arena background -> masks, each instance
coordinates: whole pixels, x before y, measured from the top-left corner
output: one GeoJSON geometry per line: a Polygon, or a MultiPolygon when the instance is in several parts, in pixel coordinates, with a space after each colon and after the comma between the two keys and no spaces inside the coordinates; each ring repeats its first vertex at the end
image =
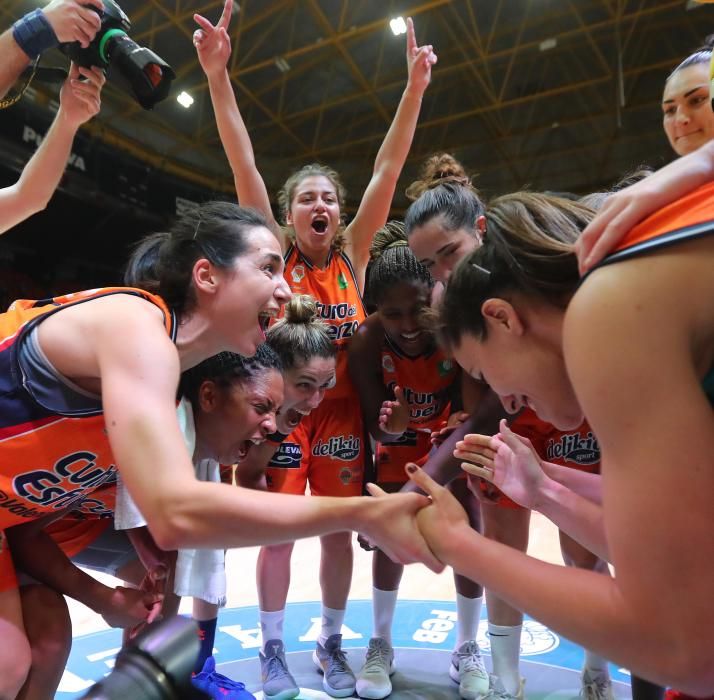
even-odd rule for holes
{"type": "MultiPolygon", "coordinates": [[[[414,17],[418,43],[432,43],[440,58],[423,104],[414,144],[397,190],[392,216],[400,217],[408,204],[402,193],[428,155],[446,149],[463,162],[486,197],[524,187],[581,194],[603,188],[642,163],[658,168],[673,156],[662,130],[660,102],[663,81],[670,70],[714,29],[714,7],[674,0],[244,0],[231,28],[234,50],[229,70],[271,197],[292,169],[315,159],[339,170],[348,188],[347,216],[354,212],[406,80],[403,36],[393,36],[388,21],[398,15],[414,17]]],[[[160,54],[178,73],[169,98],[147,113],[111,81],[104,90],[102,113],[80,131],[63,183],[47,209],[0,237],[0,303],[118,282],[128,248],[145,232],[162,229],[183,206],[216,197],[234,198],[232,179],[217,136],[206,85],[191,43],[195,10],[216,21],[223,4],[218,0],[122,0],[121,5],[133,22],[132,39],[160,54]],[[184,90],[196,100],[189,110],[180,106],[174,97],[184,90]]],[[[14,182],[56,113],[59,85],[35,81],[19,103],[0,113],[0,187],[14,182]]],[[[254,549],[229,554],[231,596],[217,641],[217,662],[224,664],[256,659],[250,633],[255,627],[254,549]]],[[[437,644],[413,639],[427,620],[441,619],[433,610],[453,611],[453,588],[448,573],[436,578],[420,567],[409,567],[403,583],[395,633],[401,645],[447,653],[451,640],[447,635],[437,644]]],[[[81,606],[71,603],[77,638],[59,698],[73,697],[108,670],[119,636],[81,606]]],[[[305,627],[317,613],[317,549],[315,543],[300,543],[296,556],[305,575],[291,590],[288,612],[292,649],[308,648],[305,627]]],[[[369,632],[369,555],[358,552],[348,623],[364,638],[369,632]]],[[[554,528],[535,515],[530,552],[551,561],[560,561],[554,528]]],[[[563,639],[554,648],[541,651],[543,667],[563,669],[569,682],[582,657],[563,639]]],[[[0,4],[0,24],[5,27],[40,3],[32,0],[3,0],[0,4]]],[[[66,66],[66,59],[56,50],[43,57],[43,66],[66,66]]],[[[613,666],[613,678],[626,681],[626,673],[613,666]]],[[[348,646],[365,646],[356,636],[348,646]]]]}

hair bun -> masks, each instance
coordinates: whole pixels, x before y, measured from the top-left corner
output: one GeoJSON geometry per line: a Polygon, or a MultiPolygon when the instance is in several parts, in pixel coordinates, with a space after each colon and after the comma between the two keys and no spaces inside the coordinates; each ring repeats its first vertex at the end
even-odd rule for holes
{"type": "Polygon", "coordinates": [[[292,324],[309,324],[317,319],[317,306],[316,301],[312,296],[304,294],[294,294],[284,307],[284,317],[286,322],[292,324]]]}
{"type": "Polygon", "coordinates": [[[422,166],[419,179],[411,183],[405,191],[407,198],[414,201],[426,191],[442,184],[451,183],[474,189],[470,178],[467,174],[462,164],[449,153],[439,153],[428,158],[422,166]]]}
{"type": "Polygon", "coordinates": [[[381,228],[375,232],[370,249],[370,256],[371,260],[376,260],[387,250],[399,246],[407,246],[408,242],[403,222],[396,220],[390,220],[381,228]]]}

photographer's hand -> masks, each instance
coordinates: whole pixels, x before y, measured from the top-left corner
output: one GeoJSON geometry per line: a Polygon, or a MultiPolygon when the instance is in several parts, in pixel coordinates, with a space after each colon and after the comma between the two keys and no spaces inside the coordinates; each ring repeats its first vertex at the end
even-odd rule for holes
{"type": "Polygon", "coordinates": [[[193,42],[198,54],[199,61],[204,71],[209,78],[224,72],[231,53],[231,45],[227,30],[231,19],[233,0],[226,0],[221,17],[215,26],[207,19],[199,14],[194,14],[194,19],[201,28],[195,31],[193,37],[193,42]]]}
{"type": "Polygon", "coordinates": [[[84,48],[88,47],[94,38],[101,25],[101,19],[98,12],[103,12],[104,6],[101,0],[56,0],[52,0],[42,11],[52,28],[60,43],[77,42],[84,48]]]}
{"type": "Polygon", "coordinates": [[[67,124],[76,128],[90,119],[100,111],[101,105],[100,94],[106,79],[102,70],[97,67],[90,69],[79,67],[73,63],[70,68],[70,73],[60,93],[60,113],[67,124]]]}

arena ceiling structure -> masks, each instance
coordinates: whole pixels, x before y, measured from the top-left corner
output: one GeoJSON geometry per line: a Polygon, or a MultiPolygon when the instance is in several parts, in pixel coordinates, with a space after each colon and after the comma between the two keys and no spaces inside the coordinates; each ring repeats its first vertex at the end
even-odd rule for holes
{"type": "MultiPolygon", "coordinates": [[[[234,50],[228,67],[240,107],[252,137],[259,167],[273,196],[289,172],[308,161],[326,162],[340,172],[348,189],[348,211],[353,211],[369,178],[374,158],[397,106],[406,78],[405,37],[392,34],[389,20],[398,16],[414,18],[418,43],[431,43],[440,57],[424,100],[415,139],[394,201],[395,216],[408,204],[403,193],[424,159],[436,151],[449,151],[463,162],[487,196],[527,187],[536,189],[582,193],[605,187],[642,162],[657,167],[673,157],[661,127],[660,97],[667,73],[714,29],[714,7],[677,0],[242,0],[230,26],[234,50]]],[[[101,115],[85,128],[90,136],[141,161],[151,168],[215,193],[233,194],[232,179],[217,133],[205,79],[191,42],[196,11],[216,22],[223,6],[220,0],[120,0],[132,23],[131,38],[159,54],[177,72],[170,97],[148,113],[112,83],[105,90],[101,115]],[[193,96],[194,104],[186,110],[175,101],[181,91],[193,96]]],[[[2,0],[0,19],[4,27],[40,3],[30,0],[2,0]]],[[[41,103],[49,89],[37,85],[33,97],[41,103]]],[[[55,51],[48,62],[61,63],[65,58],[55,51]]]]}

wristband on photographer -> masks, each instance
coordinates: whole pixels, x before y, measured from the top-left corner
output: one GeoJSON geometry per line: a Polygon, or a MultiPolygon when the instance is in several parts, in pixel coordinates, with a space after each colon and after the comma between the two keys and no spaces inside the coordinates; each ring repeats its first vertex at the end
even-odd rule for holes
{"type": "Polygon", "coordinates": [[[13,37],[18,46],[24,51],[30,59],[34,59],[46,50],[57,46],[59,42],[53,29],[41,9],[35,9],[13,24],[13,37]]]}

